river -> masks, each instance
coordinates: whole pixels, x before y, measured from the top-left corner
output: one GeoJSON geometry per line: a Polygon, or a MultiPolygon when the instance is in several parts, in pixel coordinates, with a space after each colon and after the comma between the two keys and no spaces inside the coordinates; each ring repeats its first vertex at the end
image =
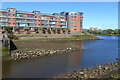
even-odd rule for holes
{"type": "Polygon", "coordinates": [[[118,37],[120,40],[120,36],[107,36],[95,35],[97,36],[104,39],[105,40],[93,40],[75,41],[47,41],[32,42],[34,43],[28,42],[19,42],[15,44],[20,45],[18,48],[39,48],[65,48],[69,47],[78,48],[83,48],[83,50],[79,51],[72,52],[65,54],[54,55],[52,56],[47,57],[37,58],[26,60],[15,61],[7,60],[3,60],[3,66],[2,64],[3,74],[3,78],[47,78],[52,77],[58,75],[62,75],[66,73],[67,72],[72,72],[81,68],[93,67],[97,64],[98,65],[102,65],[106,63],[113,62],[115,62],[118,57],[118,49],[119,51],[118,44],[118,37]],[[21,46],[22,44],[24,46],[21,46]],[[29,45],[32,44],[31,46],[29,45]]]}

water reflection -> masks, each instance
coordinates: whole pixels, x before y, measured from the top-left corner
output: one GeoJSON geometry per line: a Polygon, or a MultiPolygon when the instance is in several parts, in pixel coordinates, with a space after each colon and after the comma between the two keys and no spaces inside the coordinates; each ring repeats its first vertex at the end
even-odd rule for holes
{"type": "MultiPolygon", "coordinates": [[[[80,48],[86,48],[83,50],[78,51],[67,53],[69,54],[64,54],[47,57],[40,58],[36,58],[27,60],[15,61],[4,61],[3,68],[3,76],[6,77],[23,78],[41,78],[52,77],[56,75],[62,75],[67,72],[69,71],[71,72],[80,68],[88,67],[92,67],[98,64],[102,65],[109,62],[114,62],[116,61],[115,58],[118,57],[118,43],[117,38],[111,38],[110,37],[105,40],[101,40],[83,41],[59,41],[43,42],[39,41],[37,42],[33,42],[34,43],[31,47],[30,44],[31,42],[25,42],[23,43],[28,45],[26,46],[20,45],[19,49],[22,49],[28,47],[26,48],[30,48],[29,49],[34,47],[35,48],[65,48],[69,47],[80,48]]],[[[17,46],[19,44],[21,44],[16,42],[17,46]]],[[[105,39],[107,37],[106,35],[105,39]]],[[[105,36],[100,36],[103,37],[105,36]]]]}

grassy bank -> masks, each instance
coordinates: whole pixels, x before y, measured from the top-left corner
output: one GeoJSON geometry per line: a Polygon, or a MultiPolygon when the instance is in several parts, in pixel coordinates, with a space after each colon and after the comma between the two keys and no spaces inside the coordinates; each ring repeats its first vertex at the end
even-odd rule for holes
{"type": "Polygon", "coordinates": [[[18,40],[24,41],[25,40],[29,41],[30,40],[34,40],[32,39],[37,40],[45,41],[58,40],[103,40],[101,38],[97,37],[94,35],[76,35],[78,34],[67,35],[61,34],[63,35],[41,35],[36,37],[36,36],[20,37],[20,39],[18,40]]]}

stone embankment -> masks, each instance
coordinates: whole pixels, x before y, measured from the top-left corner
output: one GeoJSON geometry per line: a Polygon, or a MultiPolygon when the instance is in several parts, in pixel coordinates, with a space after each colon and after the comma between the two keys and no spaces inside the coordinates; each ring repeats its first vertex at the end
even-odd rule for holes
{"type": "Polygon", "coordinates": [[[72,51],[80,50],[81,49],[73,48],[67,48],[65,49],[48,49],[50,50],[46,49],[48,50],[44,49],[39,49],[32,51],[20,51],[14,52],[11,54],[11,58],[15,60],[26,59],[27,59],[35,57],[39,57],[48,56],[56,54],[60,54],[65,53],[72,51]]]}
{"type": "Polygon", "coordinates": [[[103,64],[105,65],[103,66],[97,66],[93,68],[88,68],[80,69],[77,71],[71,72],[73,73],[68,72],[66,75],[54,77],[57,78],[81,78],[85,79],[94,78],[105,78],[107,77],[103,77],[103,76],[108,74],[115,70],[116,70],[120,69],[120,59],[116,59],[118,60],[114,63],[103,64]]]}

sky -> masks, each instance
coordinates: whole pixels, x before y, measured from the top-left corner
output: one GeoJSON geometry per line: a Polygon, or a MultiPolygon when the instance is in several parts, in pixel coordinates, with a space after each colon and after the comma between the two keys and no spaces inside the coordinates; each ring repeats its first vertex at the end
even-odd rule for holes
{"type": "Polygon", "coordinates": [[[81,12],[85,13],[83,15],[83,29],[89,29],[91,27],[98,27],[100,29],[117,29],[118,27],[118,3],[116,2],[2,2],[2,9],[5,9],[9,7],[14,8],[16,8],[18,10],[31,12],[35,10],[41,11],[41,13],[49,13],[47,14],[59,13],[63,11],[72,12],[81,12]]]}

